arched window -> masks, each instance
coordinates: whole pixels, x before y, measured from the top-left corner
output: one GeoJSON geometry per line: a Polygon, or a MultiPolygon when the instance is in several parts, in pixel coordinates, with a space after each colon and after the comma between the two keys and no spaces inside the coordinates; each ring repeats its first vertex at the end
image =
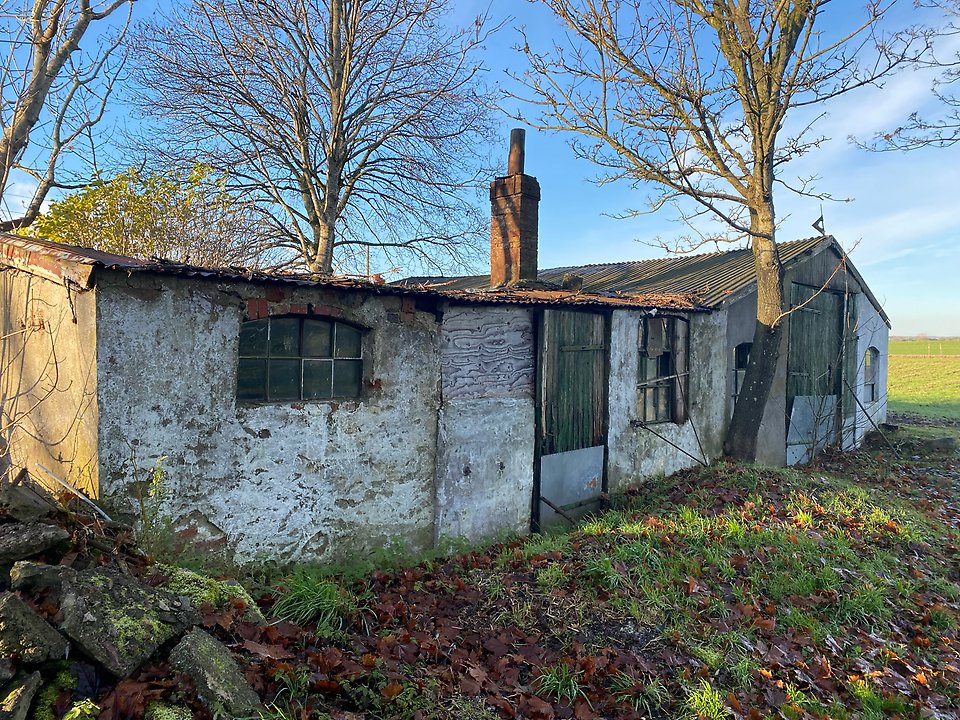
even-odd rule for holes
{"type": "Polygon", "coordinates": [[[356,327],[330,319],[307,317],[271,317],[242,323],[240,328],[237,382],[237,399],[253,401],[275,401],[355,398],[360,396],[362,379],[362,332],[356,327]]]}
{"type": "Polygon", "coordinates": [[[752,347],[752,342],[739,343],[734,349],[733,354],[733,371],[734,375],[733,382],[733,401],[735,403],[741,391],[750,354],[752,347]]]}
{"type": "Polygon", "coordinates": [[[864,371],[863,402],[868,403],[878,401],[877,385],[877,381],[879,365],[879,353],[878,349],[874,347],[870,347],[865,353],[864,358],[864,371]]]}

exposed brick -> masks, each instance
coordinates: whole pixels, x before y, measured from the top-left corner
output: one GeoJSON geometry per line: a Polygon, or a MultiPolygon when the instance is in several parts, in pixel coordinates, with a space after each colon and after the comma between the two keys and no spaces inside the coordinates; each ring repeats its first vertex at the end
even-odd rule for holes
{"type": "Polygon", "coordinates": [[[278,303],[283,301],[286,296],[284,291],[281,287],[274,285],[268,285],[265,291],[265,295],[267,300],[272,303],[278,303]]]}
{"type": "Polygon", "coordinates": [[[414,298],[401,298],[400,318],[401,322],[405,324],[412,323],[415,317],[416,304],[414,298]]]}
{"type": "Polygon", "coordinates": [[[342,317],[342,311],[340,308],[324,304],[309,304],[309,310],[311,314],[335,317],[342,317]]]}
{"type": "Polygon", "coordinates": [[[527,175],[514,175],[496,179],[490,186],[491,210],[491,242],[490,247],[491,287],[513,284],[519,280],[535,280],[537,276],[539,184],[535,178],[527,175]]]}
{"type": "Polygon", "coordinates": [[[268,316],[268,304],[266,298],[248,298],[247,303],[246,318],[249,320],[256,320],[268,316]]]}
{"type": "Polygon", "coordinates": [[[293,314],[298,314],[300,315],[307,314],[308,310],[306,304],[298,303],[291,303],[289,306],[289,312],[293,314]]]}

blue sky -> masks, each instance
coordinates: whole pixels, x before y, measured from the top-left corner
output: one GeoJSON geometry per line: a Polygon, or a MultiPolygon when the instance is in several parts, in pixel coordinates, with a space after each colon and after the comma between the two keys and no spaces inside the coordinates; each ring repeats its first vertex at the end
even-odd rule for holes
{"type": "MultiPolygon", "coordinates": [[[[875,131],[893,128],[915,109],[936,109],[930,90],[932,74],[911,70],[888,80],[883,88],[865,88],[840,98],[826,107],[828,114],[816,128],[831,139],[819,149],[787,167],[798,176],[818,175],[817,189],[852,201],[823,203],[826,231],[834,235],[847,250],[893,321],[893,334],[960,335],[960,147],[874,154],[857,148],[847,137],[869,138],[875,131]]],[[[526,171],[539,179],[542,191],[540,211],[540,266],[550,267],[661,256],[661,249],[643,243],[657,237],[667,240],[686,232],[668,211],[623,221],[609,216],[643,205],[643,193],[624,184],[600,187],[588,181],[598,173],[590,163],[574,159],[563,136],[527,130],[526,171]]],[[[523,67],[523,56],[511,49],[516,40],[515,26],[523,25],[538,38],[548,37],[560,28],[542,6],[530,3],[510,3],[512,19],[502,33],[488,43],[489,74],[505,83],[504,70],[523,67]]],[[[780,191],[776,199],[781,241],[815,235],[811,225],[820,215],[820,202],[780,191]]],[[[465,16],[488,6],[480,0],[457,0],[465,16]]],[[[505,121],[503,142],[505,149],[510,121],[505,121]]]]}
{"type": "MultiPolygon", "coordinates": [[[[942,150],[930,149],[907,153],[868,153],[848,141],[850,135],[866,139],[876,131],[895,127],[913,110],[935,109],[929,72],[909,71],[890,79],[883,88],[866,88],[838,99],[826,108],[829,113],[818,125],[818,131],[832,139],[788,168],[795,176],[818,175],[817,189],[852,202],[822,204],[826,227],[852,254],[852,258],[893,320],[893,334],[960,335],[960,147],[942,150]]],[[[598,173],[589,162],[575,160],[563,136],[527,130],[526,171],[538,178],[542,189],[540,212],[540,267],[551,267],[662,256],[661,249],[643,243],[658,237],[666,241],[686,232],[668,210],[626,221],[610,216],[644,204],[644,191],[625,184],[599,187],[589,181],[598,173]]],[[[454,0],[456,20],[466,23],[488,8],[495,21],[505,20],[504,28],[488,41],[484,57],[490,81],[510,87],[506,69],[523,70],[524,56],[512,49],[518,38],[515,28],[522,25],[538,40],[548,39],[561,29],[542,4],[512,0],[454,0]]],[[[782,192],[776,197],[781,241],[814,235],[811,225],[820,214],[820,202],[782,192]]],[[[505,164],[508,133],[513,122],[504,117],[501,146],[493,149],[505,164]]],[[[157,0],[138,0],[136,14],[146,17],[158,6],[157,0]]],[[[831,3],[832,11],[854,5],[855,0],[831,3]]],[[[116,111],[127,124],[134,120],[135,112],[116,111]]]]}

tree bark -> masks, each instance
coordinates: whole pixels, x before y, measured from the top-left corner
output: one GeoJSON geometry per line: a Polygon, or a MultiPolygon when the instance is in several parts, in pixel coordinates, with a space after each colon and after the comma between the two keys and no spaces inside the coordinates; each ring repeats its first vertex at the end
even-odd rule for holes
{"type": "Polygon", "coordinates": [[[780,356],[783,329],[782,316],[784,306],[783,273],[775,238],[775,215],[771,194],[751,216],[752,245],[757,283],[757,318],[752,346],[742,389],[738,396],[724,446],[725,455],[750,462],[756,461],[759,435],[764,414],[768,403],[780,356]]]}

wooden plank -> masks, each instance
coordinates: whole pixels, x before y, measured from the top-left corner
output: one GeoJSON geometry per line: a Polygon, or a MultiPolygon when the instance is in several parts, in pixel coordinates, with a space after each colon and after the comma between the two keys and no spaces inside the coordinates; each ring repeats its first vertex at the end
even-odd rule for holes
{"type": "Polygon", "coordinates": [[[545,310],[543,315],[541,385],[541,442],[543,455],[586,448],[605,444],[605,408],[606,398],[605,375],[606,360],[605,319],[603,315],[573,311],[545,310]]]}

